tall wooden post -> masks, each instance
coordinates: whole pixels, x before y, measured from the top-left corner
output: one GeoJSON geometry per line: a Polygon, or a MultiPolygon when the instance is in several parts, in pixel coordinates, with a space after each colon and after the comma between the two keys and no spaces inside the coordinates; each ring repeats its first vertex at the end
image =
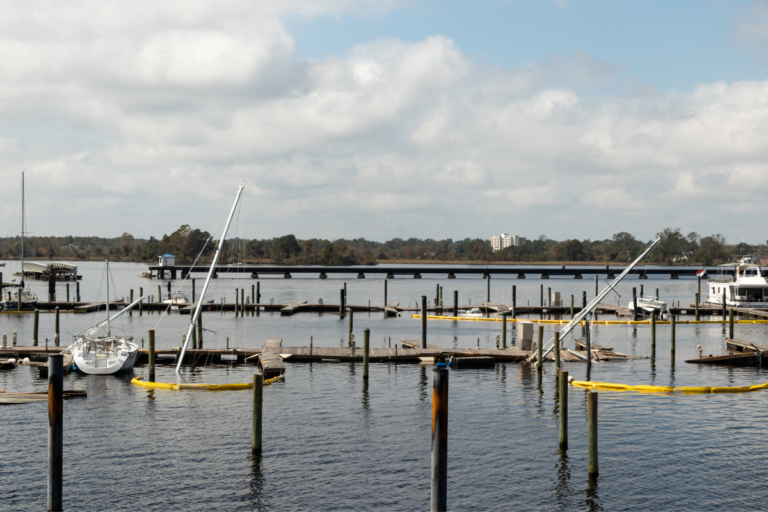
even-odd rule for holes
{"type": "Polygon", "coordinates": [[[198,347],[199,349],[203,349],[203,317],[202,310],[198,316],[197,328],[198,332],[198,347]]]}
{"type": "Polygon", "coordinates": [[[256,302],[255,286],[256,285],[252,284],[251,295],[251,302],[255,304],[256,302]]]}
{"type": "Polygon", "coordinates": [[[421,299],[422,303],[421,326],[421,348],[426,350],[427,346],[427,297],[422,295],[421,299]]]}
{"type": "Polygon", "coordinates": [[[568,448],[568,434],[567,430],[568,422],[568,371],[560,371],[560,389],[559,398],[560,402],[559,413],[559,439],[560,447],[564,450],[568,448]]]}
{"type": "Polygon", "coordinates": [[[454,290],[454,298],[453,315],[454,317],[458,317],[458,290],[454,290]]]}
{"type": "Polygon", "coordinates": [[[512,285],[512,315],[513,319],[516,319],[516,285],[512,285]]]}
{"type": "Polygon", "coordinates": [[[540,286],[540,307],[543,307],[544,305],[543,283],[540,286]]]}
{"type": "Polygon", "coordinates": [[[195,278],[193,278],[191,279],[192,291],[192,303],[196,303],[196,282],[195,278]]]}
{"type": "Polygon", "coordinates": [[[597,477],[599,472],[598,461],[598,392],[593,390],[587,393],[588,447],[588,477],[597,477]]]}
{"type": "Polygon", "coordinates": [[[79,303],[81,301],[80,294],[80,283],[78,282],[76,282],[76,301],[79,303]]]}
{"type": "Polygon", "coordinates": [[[571,321],[574,317],[574,295],[571,295],[570,298],[570,311],[571,321]]]}
{"type": "Polygon", "coordinates": [[[431,512],[442,512],[448,510],[447,503],[447,448],[448,430],[448,382],[449,377],[448,370],[444,368],[434,368],[433,373],[432,426],[431,481],[431,512]]]}
{"type": "Polygon", "coordinates": [[[543,367],[543,360],[542,362],[543,349],[544,327],[539,325],[538,330],[537,357],[537,371],[541,374],[543,367]]]}
{"type": "Polygon", "coordinates": [[[48,471],[47,494],[47,511],[62,511],[63,477],[63,354],[49,355],[48,362],[48,403],[49,407],[48,414],[48,471]]]}
{"type": "MultiPolygon", "coordinates": [[[[260,290],[260,282],[257,282],[256,287],[256,303],[259,304],[261,303],[261,298],[260,300],[261,295],[260,290]]],[[[259,307],[255,310],[258,312],[259,311],[259,307]]]]}
{"type": "Polygon", "coordinates": [[[59,347],[60,335],[60,311],[59,306],[56,306],[55,311],[55,346],[59,347]]]}
{"type": "MultiPolygon", "coordinates": [[[[388,282],[386,278],[384,280],[384,306],[385,308],[388,304],[388,282]]],[[[385,312],[385,319],[386,317],[386,310],[385,312]]]]}
{"type": "Polygon", "coordinates": [[[722,299],[722,314],[723,322],[724,320],[725,322],[727,313],[726,312],[726,293],[724,288],[722,299]]]}
{"type": "Polygon", "coordinates": [[[370,329],[366,328],[364,331],[364,343],[363,366],[363,379],[367,381],[369,377],[369,357],[370,329]]]}
{"type": "Polygon", "coordinates": [[[651,357],[655,359],[656,351],[656,316],[655,312],[652,312],[651,317],[651,353],[652,351],[651,357]]]}
{"type": "MultiPolygon", "coordinates": [[[[33,346],[38,346],[39,319],[39,310],[35,308],[34,312],[33,333],[33,346]]],[[[21,297],[21,289],[19,295],[21,297]]]]}
{"type": "Polygon", "coordinates": [[[353,333],[353,310],[350,309],[349,312],[348,334],[348,346],[353,348],[355,344],[352,339],[353,333]]]}
{"type": "MultiPolygon", "coordinates": [[[[69,283],[66,283],[66,298],[67,302],[70,302],[70,287],[69,283]]],[[[0,282],[2,279],[2,274],[0,274],[0,282]]],[[[1,286],[0,284],[0,288],[1,290],[1,286]]]]}
{"type": "Polygon", "coordinates": [[[234,307],[235,317],[237,317],[239,312],[239,289],[235,287],[235,302],[234,307]]]}
{"type": "Polygon", "coordinates": [[[502,316],[502,348],[506,350],[507,344],[507,317],[506,313],[502,313],[501,318],[502,316]]]}
{"type": "MultiPolygon", "coordinates": [[[[138,304],[139,311],[139,315],[142,316],[143,312],[143,307],[142,309],[143,303],[143,301],[138,304]]],[[[143,287],[140,287],[139,296],[142,297],[144,296],[143,291],[143,287]]]]}
{"type": "Polygon", "coordinates": [[[674,361],[676,348],[675,346],[676,336],[675,329],[676,331],[676,317],[673,315],[671,315],[670,321],[671,335],[671,360],[674,361]]]}
{"type": "Polygon", "coordinates": [[[244,317],[245,307],[245,303],[244,288],[240,288],[240,307],[241,317],[244,317]]]}
{"type": "Polygon", "coordinates": [[[640,298],[643,298],[644,296],[644,286],[642,283],[640,286],[640,298]]]}
{"type": "Polygon", "coordinates": [[[561,368],[560,351],[560,332],[556,331],[554,334],[554,347],[555,359],[556,375],[558,375],[561,368]]]}
{"type": "Polygon", "coordinates": [[[733,308],[729,308],[729,339],[733,339],[734,335],[734,312],[733,308]]]}
{"type": "Polygon", "coordinates": [[[586,344],[587,368],[588,376],[591,371],[592,354],[591,343],[591,319],[590,321],[591,314],[588,314],[585,320],[586,344]]]}
{"type": "Polygon", "coordinates": [[[699,313],[699,302],[700,294],[696,292],[695,297],[695,318],[698,322],[700,318],[699,313]]]}
{"type": "Polygon", "coordinates": [[[599,276],[595,275],[595,296],[596,298],[599,294],[598,285],[598,277],[599,276]]]}
{"type": "Polygon", "coordinates": [[[637,321],[638,319],[637,295],[637,292],[635,287],[634,286],[632,290],[633,296],[633,321],[637,321]]]}
{"type": "Polygon", "coordinates": [[[552,294],[551,287],[548,287],[547,302],[547,306],[551,307],[553,306],[552,299],[552,294]]]}
{"type": "Polygon", "coordinates": [[[253,374],[253,399],[252,422],[252,455],[260,454],[262,450],[262,411],[263,389],[263,374],[253,374]]]}
{"type": "Polygon", "coordinates": [[[339,315],[340,313],[340,318],[344,318],[345,311],[344,296],[344,289],[340,289],[340,308],[339,315]]]}
{"type": "Polygon", "coordinates": [[[157,300],[158,303],[161,303],[163,299],[162,298],[161,286],[159,284],[157,287],[158,291],[157,300]]]}
{"type": "Polygon", "coordinates": [[[155,330],[151,328],[148,332],[148,367],[149,381],[154,383],[155,379],[155,361],[156,357],[155,350],[155,330]]]}
{"type": "MultiPolygon", "coordinates": [[[[129,304],[133,303],[134,299],[134,289],[130,289],[130,297],[129,304]]],[[[133,316],[132,315],[133,309],[129,310],[129,316],[133,316]]]]}

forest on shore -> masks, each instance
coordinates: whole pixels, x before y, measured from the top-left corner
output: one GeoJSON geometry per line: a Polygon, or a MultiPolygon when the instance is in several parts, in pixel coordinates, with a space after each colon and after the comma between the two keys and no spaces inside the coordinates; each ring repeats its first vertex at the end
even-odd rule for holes
{"type": "MultiPolygon", "coordinates": [[[[406,240],[397,238],[384,242],[371,241],[361,238],[348,240],[300,239],[291,234],[269,239],[230,239],[226,241],[220,263],[265,263],[307,265],[370,265],[380,263],[404,263],[408,262],[441,263],[602,263],[622,264],[630,262],[645,250],[652,241],[640,241],[626,231],[604,240],[553,240],[543,235],[522,245],[493,252],[489,240],[467,238],[459,241],[410,238],[406,240]]],[[[158,238],[138,239],[127,233],[114,238],[65,236],[61,237],[26,237],[25,242],[25,259],[102,260],[154,263],[159,255],[168,253],[175,255],[178,263],[205,263],[211,260],[217,241],[211,239],[210,233],[184,225],[172,233],[158,238]]],[[[723,235],[701,236],[694,232],[684,235],[680,229],[668,228],[656,235],[663,239],[650,256],[650,262],[667,265],[713,265],[734,261],[744,254],[768,254],[768,245],[727,244],[723,235]]],[[[0,259],[20,259],[21,237],[0,238],[0,259]]]]}

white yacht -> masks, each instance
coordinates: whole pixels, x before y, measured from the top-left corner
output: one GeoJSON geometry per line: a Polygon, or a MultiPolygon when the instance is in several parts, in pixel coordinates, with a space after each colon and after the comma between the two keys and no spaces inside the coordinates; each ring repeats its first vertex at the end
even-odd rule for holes
{"type": "Polygon", "coordinates": [[[768,282],[763,276],[761,267],[753,263],[742,263],[738,264],[727,264],[718,266],[719,271],[717,276],[708,280],[708,291],[707,302],[714,304],[721,304],[725,301],[726,306],[756,308],[768,308],[768,282]],[[732,275],[727,271],[735,269],[732,275]]]}

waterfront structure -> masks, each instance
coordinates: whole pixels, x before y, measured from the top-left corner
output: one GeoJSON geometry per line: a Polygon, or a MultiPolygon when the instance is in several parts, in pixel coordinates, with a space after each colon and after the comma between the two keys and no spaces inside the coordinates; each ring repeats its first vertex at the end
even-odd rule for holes
{"type": "Polygon", "coordinates": [[[491,238],[491,244],[493,252],[499,251],[511,246],[519,246],[526,243],[526,238],[516,235],[512,236],[502,233],[501,236],[495,236],[491,238]]]}

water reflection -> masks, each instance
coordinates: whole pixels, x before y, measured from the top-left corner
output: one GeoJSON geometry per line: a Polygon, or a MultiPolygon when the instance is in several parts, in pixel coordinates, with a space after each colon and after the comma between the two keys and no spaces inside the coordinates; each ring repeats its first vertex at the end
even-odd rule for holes
{"type": "Polygon", "coordinates": [[[420,365],[419,372],[419,401],[426,401],[428,396],[427,391],[428,380],[427,375],[427,370],[424,365],[420,365]]]}
{"type": "Polygon", "coordinates": [[[368,379],[363,379],[362,396],[362,406],[365,411],[370,411],[369,396],[368,388],[369,382],[368,384],[368,379]]]}
{"type": "Polygon", "coordinates": [[[251,479],[249,483],[249,503],[251,510],[267,510],[267,501],[262,494],[265,486],[265,479],[262,467],[262,454],[255,454],[250,457],[251,463],[251,479]]]}
{"type": "Polygon", "coordinates": [[[570,484],[571,473],[569,463],[569,458],[566,450],[558,449],[559,457],[557,468],[557,479],[555,487],[555,499],[560,504],[559,508],[564,509],[570,508],[570,498],[573,494],[573,490],[570,484]]]}
{"type": "Polygon", "coordinates": [[[586,497],[585,502],[588,511],[600,511],[604,510],[601,504],[599,495],[598,494],[598,477],[592,477],[588,479],[588,484],[585,490],[586,497]]]}

